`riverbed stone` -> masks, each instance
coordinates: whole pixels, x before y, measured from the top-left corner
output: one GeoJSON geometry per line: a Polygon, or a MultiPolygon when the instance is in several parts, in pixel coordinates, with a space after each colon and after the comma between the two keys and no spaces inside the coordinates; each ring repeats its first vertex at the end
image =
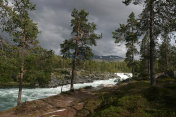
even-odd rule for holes
{"type": "Polygon", "coordinates": [[[76,110],[80,110],[83,109],[84,105],[83,101],[82,103],[79,103],[74,106],[73,106],[76,110]]]}
{"type": "MultiPolygon", "coordinates": [[[[107,80],[111,78],[116,78],[114,77],[118,78],[118,76],[116,74],[112,73],[92,73],[85,75],[81,75],[81,73],[78,73],[78,74],[75,79],[74,83],[86,83],[93,82],[95,80],[107,80]]],[[[51,78],[51,80],[47,87],[52,88],[68,84],[70,84],[71,75],[69,76],[70,75],[65,76],[65,78],[66,79],[62,80],[58,77],[53,74],[51,78]]]]}

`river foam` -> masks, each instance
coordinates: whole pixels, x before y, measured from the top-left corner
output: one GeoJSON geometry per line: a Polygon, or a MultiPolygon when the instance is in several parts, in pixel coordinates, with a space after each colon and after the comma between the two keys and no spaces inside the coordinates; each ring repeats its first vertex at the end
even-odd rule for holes
{"type": "MultiPolygon", "coordinates": [[[[22,100],[23,102],[27,101],[31,101],[33,100],[45,98],[51,96],[56,95],[61,93],[61,86],[54,88],[34,88],[28,89],[30,88],[24,88],[22,94],[22,100]]],[[[0,89],[0,111],[7,110],[9,108],[15,107],[16,105],[18,93],[18,88],[11,88],[9,89],[0,89]]],[[[115,85],[118,78],[111,78],[107,80],[95,80],[95,81],[90,83],[74,84],[74,88],[77,89],[82,88],[88,86],[96,87],[102,85],[115,85]]],[[[127,79],[133,75],[130,73],[116,73],[117,76],[120,76],[120,80],[124,80],[127,79]]],[[[70,85],[64,85],[62,89],[64,91],[68,91],[70,89],[70,85]]]]}

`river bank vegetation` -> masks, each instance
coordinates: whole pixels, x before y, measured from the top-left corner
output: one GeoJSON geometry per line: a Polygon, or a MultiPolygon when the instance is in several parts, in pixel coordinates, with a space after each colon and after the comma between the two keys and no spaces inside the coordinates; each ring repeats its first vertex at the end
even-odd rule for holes
{"type": "MultiPolygon", "coordinates": [[[[51,51],[45,50],[39,46],[31,50],[27,51],[28,50],[25,51],[26,55],[25,60],[25,65],[24,84],[22,85],[29,87],[35,87],[35,84],[39,84],[40,87],[43,87],[47,85],[51,79],[51,73],[54,73],[58,75],[58,76],[66,74],[63,71],[71,72],[71,62],[72,62],[71,58],[66,59],[60,56],[56,55],[51,51]]],[[[18,86],[18,81],[20,69],[19,64],[20,59],[19,50],[20,48],[13,45],[5,41],[4,40],[3,52],[1,49],[2,55],[0,59],[0,81],[1,87],[12,86],[18,86]]],[[[84,70],[87,72],[81,74],[98,73],[102,73],[107,72],[111,73],[122,72],[130,72],[130,68],[128,68],[125,62],[104,62],[90,61],[86,60],[88,61],[82,61],[78,67],[79,70],[84,70]]]]}
{"type": "Polygon", "coordinates": [[[7,117],[9,116],[14,117],[22,116],[29,117],[43,116],[44,117],[52,116],[56,115],[66,117],[124,117],[176,117],[176,108],[175,104],[176,96],[175,92],[176,90],[176,79],[167,78],[165,79],[156,79],[157,84],[154,88],[150,86],[150,81],[142,80],[139,81],[133,80],[129,82],[124,82],[116,86],[107,88],[107,87],[99,90],[89,87],[84,88],[76,90],[73,92],[68,91],[63,93],[59,95],[53,96],[43,99],[27,102],[23,103],[19,106],[0,113],[0,116],[7,117]]]}
{"type": "MultiPolygon", "coordinates": [[[[51,81],[53,74],[64,80],[66,75],[70,77],[71,90],[74,89],[73,85],[78,73],[83,70],[82,75],[102,73],[131,72],[133,75],[132,82],[114,92],[104,95],[102,91],[101,100],[98,106],[94,108],[96,110],[89,110],[89,114],[91,117],[114,117],[127,116],[131,117],[135,116],[142,117],[176,117],[175,109],[175,93],[176,59],[176,50],[175,43],[170,43],[175,41],[176,27],[176,0],[170,0],[163,1],[157,0],[124,0],[122,1],[126,6],[132,3],[135,5],[143,4],[143,11],[137,16],[132,12],[127,19],[125,24],[119,24],[117,29],[112,32],[112,36],[116,44],[125,44],[127,49],[125,61],[123,62],[114,62],[106,61],[98,62],[91,59],[94,55],[92,50],[92,46],[96,46],[96,40],[101,39],[103,34],[98,34],[95,22],[89,22],[89,13],[83,9],[79,10],[73,9],[71,16],[70,26],[73,30],[70,34],[70,38],[65,40],[60,46],[61,51],[61,55],[56,55],[53,51],[42,48],[38,40],[38,35],[40,32],[37,25],[33,20],[31,14],[36,9],[36,5],[29,0],[0,0],[0,33],[0,84],[2,87],[19,85],[18,105],[21,105],[22,86],[41,87],[45,87],[51,81]]],[[[88,107],[88,109],[94,104],[91,103],[88,107]]]]}
{"type": "Polygon", "coordinates": [[[127,85],[119,87],[119,89],[118,89],[112,93],[106,95],[102,93],[102,98],[101,96],[102,101],[101,105],[92,113],[90,117],[175,117],[176,115],[176,108],[175,104],[176,96],[174,92],[176,91],[176,81],[175,79],[171,79],[167,78],[169,79],[162,79],[156,80],[158,86],[154,87],[150,87],[149,85],[150,85],[149,81],[133,81],[127,85]]]}

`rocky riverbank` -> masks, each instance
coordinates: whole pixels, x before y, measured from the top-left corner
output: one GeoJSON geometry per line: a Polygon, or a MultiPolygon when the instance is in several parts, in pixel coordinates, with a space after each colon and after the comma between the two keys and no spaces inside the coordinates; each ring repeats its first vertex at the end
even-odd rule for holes
{"type": "MultiPolygon", "coordinates": [[[[70,84],[62,86],[59,86],[55,88],[24,88],[23,91],[22,96],[22,100],[23,102],[35,100],[49,97],[50,96],[56,95],[70,90],[70,84]]],[[[92,82],[86,83],[78,83],[74,84],[75,91],[77,89],[78,89],[86,87],[87,88],[91,87],[95,87],[99,89],[100,89],[105,86],[108,87],[106,86],[110,87],[117,84],[119,80],[124,80],[128,78],[129,78],[128,74],[126,75],[122,73],[116,73],[122,78],[116,79],[118,78],[112,78],[105,80],[96,80],[92,82]]],[[[16,106],[16,101],[18,94],[18,89],[16,88],[12,88],[10,89],[1,89],[0,94],[1,95],[0,98],[1,105],[0,106],[0,111],[6,110],[8,109],[16,106]]],[[[129,74],[130,76],[130,73],[129,74]]]]}
{"type": "MultiPolygon", "coordinates": [[[[17,82],[10,82],[8,83],[0,83],[0,88],[4,89],[5,88],[18,88],[19,87],[19,83],[17,82]]],[[[23,83],[23,88],[33,88],[36,87],[28,83],[23,83]]]]}
{"type": "MultiPolygon", "coordinates": [[[[111,78],[120,78],[120,77],[113,73],[87,73],[84,71],[79,71],[78,70],[77,75],[74,81],[74,84],[79,83],[88,83],[92,82],[96,80],[107,80],[111,78]]],[[[65,75],[63,74],[56,75],[56,73],[52,73],[51,75],[51,79],[49,83],[44,86],[41,87],[44,88],[54,88],[56,87],[65,85],[70,84],[71,80],[71,70],[64,70],[68,72],[69,73],[65,75]]],[[[8,83],[0,83],[0,88],[18,88],[19,86],[18,82],[12,82],[8,83]]],[[[34,86],[34,84],[27,83],[23,83],[23,88],[38,88],[40,87],[38,83],[37,82],[34,86]]],[[[58,72],[62,71],[60,70],[58,71],[56,72],[58,72]]]]}
{"type": "MultiPolygon", "coordinates": [[[[74,84],[79,83],[87,83],[92,82],[96,80],[107,80],[111,78],[120,78],[120,77],[113,73],[89,73],[91,74],[85,73],[87,74],[80,72],[78,72],[74,82],[74,84]]],[[[69,75],[64,76],[64,78],[60,78],[60,76],[57,76],[53,74],[50,82],[48,85],[49,88],[52,88],[68,84],[70,84],[71,80],[71,76],[69,75]]]]}
{"type": "Polygon", "coordinates": [[[176,97],[175,93],[176,89],[176,79],[157,79],[157,84],[155,87],[151,86],[149,81],[138,81],[132,80],[129,82],[125,82],[120,84],[109,87],[97,88],[93,88],[89,87],[76,90],[73,92],[65,92],[59,95],[53,96],[46,98],[23,103],[19,106],[0,113],[0,117],[116,117],[114,116],[121,117],[132,117],[130,116],[139,117],[175,117],[176,114],[175,109],[176,109],[175,105],[176,105],[175,101],[176,97]]]}
{"type": "Polygon", "coordinates": [[[59,95],[53,96],[48,98],[36,100],[35,101],[25,102],[19,106],[3,112],[0,112],[0,117],[84,117],[90,114],[100,105],[102,101],[100,92],[103,92],[103,94],[115,91],[117,87],[118,86],[104,87],[102,90],[102,85],[100,89],[99,87],[95,88],[87,87],[82,89],[76,90],[73,92],[66,92],[59,95]]]}

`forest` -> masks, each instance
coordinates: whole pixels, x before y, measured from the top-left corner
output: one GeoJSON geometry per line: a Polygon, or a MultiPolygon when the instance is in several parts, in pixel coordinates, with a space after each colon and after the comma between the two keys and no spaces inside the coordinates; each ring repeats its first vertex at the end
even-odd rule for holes
{"type": "MultiPolygon", "coordinates": [[[[42,47],[38,39],[38,35],[43,32],[39,30],[37,22],[34,22],[31,13],[37,9],[36,5],[30,0],[0,0],[0,87],[13,86],[18,86],[19,88],[17,104],[21,106],[22,92],[23,87],[34,87],[39,84],[39,87],[46,87],[52,79],[52,74],[57,74],[61,79],[64,74],[69,74],[70,81],[70,90],[74,92],[74,82],[77,76],[77,72],[83,71],[87,74],[116,73],[132,73],[132,80],[138,82],[136,86],[132,84],[121,91],[117,97],[117,94],[112,94],[112,100],[107,95],[105,100],[103,97],[103,102],[96,113],[89,114],[93,117],[105,117],[104,114],[109,113],[109,117],[115,117],[117,116],[110,113],[118,109],[120,104],[131,113],[135,110],[130,111],[126,104],[126,100],[130,100],[134,101],[133,98],[142,102],[149,103],[138,95],[133,95],[133,97],[121,97],[129,87],[136,89],[131,92],[136,93],[137,87],[138,86],[145,91],[146,87],[155,88],[160,83],[164,84],[163,79],[171,79],[171,87],[175,82],[174,77],[176,77],[176,48],[175,44],[176,30],[176,0],[170,0],[163,1],[157,0],[123,0],[122,2],[127,6],[132,4],[137,6],[142,4],[144,7],[142,11],[138,16],[133,12],[131,12],[127,19],[125,24],[113,24],[119,27],[111,33],[114,43],[118,46],[124,44],[127,50],[125,60],[116,62],[112,61],[96,61],[92,60],[94,53],[92,47],[97,45],[97,41],[101,41],[104,34],[102,33],[97,33],[97,25],[89,20],[90,13],[84,9],[72,9],[71,15],[70,28],[73,30],[70,33],[71,37],[65,40],[59,45],[61,54],[57,55],[53,50],[49,50],[42,47]],[[113,102],[118,100],[119,104],[113,106],[113,102]],[[9,5],[10,2],[14,5],[9,5]],[[116,98],[122,98],[120,100],[116,98]]],[[[169,113],[168,117],[175,117],[174,113],[175,105],[171,110],[165,112],[161,117],[165,116],[169,113]]],[[[117,117],[124,115],[121,113],[128,113],[125,109],[118,112],[117,117]]],[[[152,100],[153,99],[158,100],[148,94],[144,93],[143,95],[152,100]]],[[[147,90],[151,94],[153,90],[157,90],[163,93],[163,92],[156,88],[147,90]]],[[[151,111],[159,117],[158,111],[151,111]]],[[[139,108],[131,102],[130,104],[136,108],[139,108]]],[[[166,97],[174,101],[176,98],[174,94],[173,99],[166,97]]],[[[138,117],[150,116],[146,114],[142,115],[138,117]]],[[[166,103],[164,98],[160,103],[166,103]]],[[[139,106],[143,109],[145,104],[139,106]]],[[[134,112],[141,111],[138,109],[134,112]]],[[[153,109],[157,104],[152,107],[153,109]]]]}

